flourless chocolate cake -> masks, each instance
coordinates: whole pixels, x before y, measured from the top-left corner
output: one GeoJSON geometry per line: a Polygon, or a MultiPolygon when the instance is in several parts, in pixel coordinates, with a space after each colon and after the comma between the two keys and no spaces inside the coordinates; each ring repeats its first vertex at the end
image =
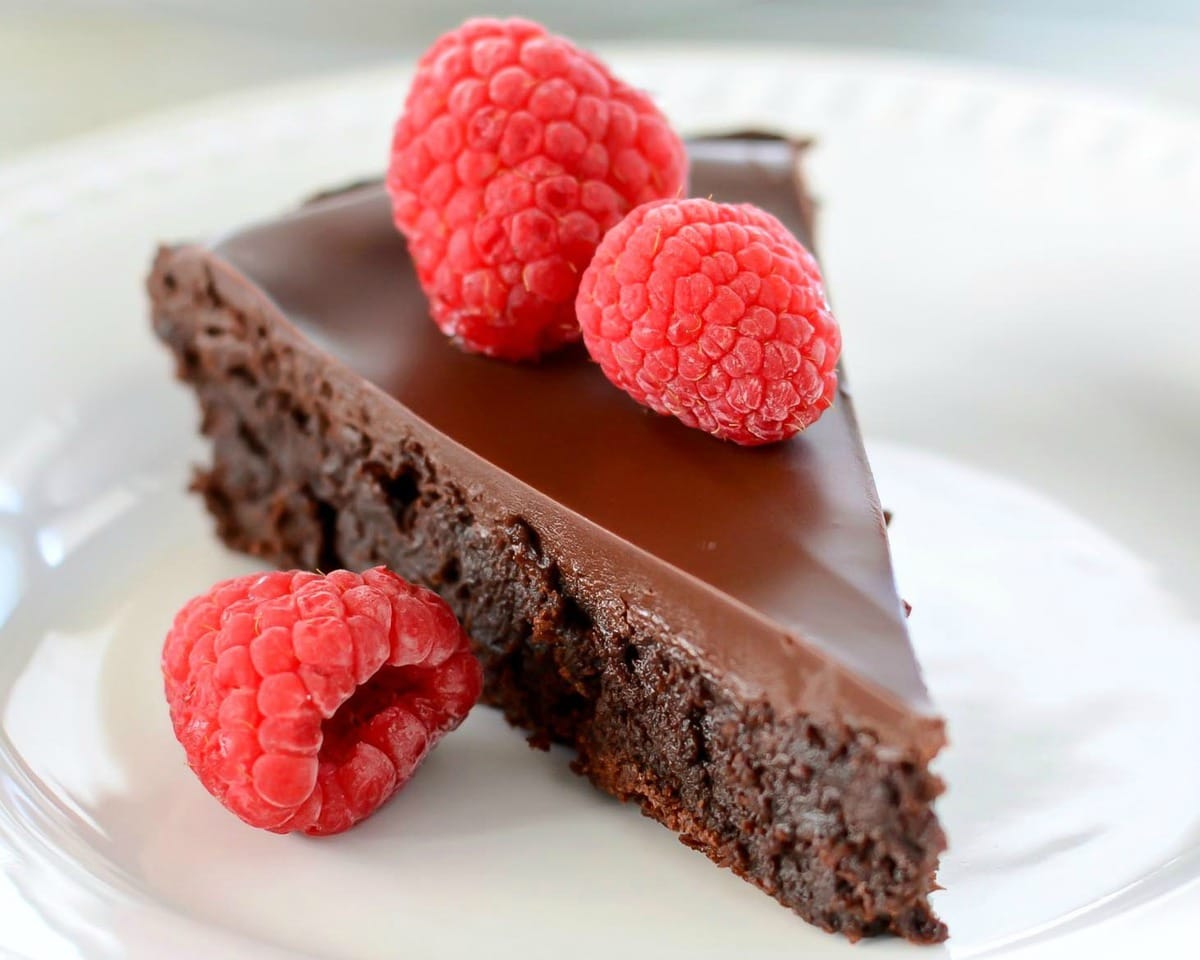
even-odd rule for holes
{"type": "MultiPolygon", "coordinates": [[[[752,449],[726,443],[645,410],[607,382],[581,349],[567,350],[537,365],[516,365],[462,352],[433,326],[381,185],[367,185],[324,197],[281,219],[236,233],[216,245],[162,249],[149,282],[156,331],[176,356],[179,375],[196,390],[215,455],[196,481],[227,544],[285,566],[359,569],[381,563],[440,592],[463,622],[485,668],[485,698],[540,743],[558,741],[576,748],[579,773],[679,833],[682,841],[743,876],[813,923],[853,938],[890,932],[921,943],[942,940],[947,932],[927,903],[944,837],[931,805],[943,786],[927,766],[944,743],[943,725],[925,691],[893,580],[883,517],[846,388],[818,423],[788,442],[752,449]]],[[[752,202],[772,212],[810,246],[812,207],[801,181],[798,148],[779,140],[748,138],[692,142],[692,193],[728,202],[752,202]]]]}

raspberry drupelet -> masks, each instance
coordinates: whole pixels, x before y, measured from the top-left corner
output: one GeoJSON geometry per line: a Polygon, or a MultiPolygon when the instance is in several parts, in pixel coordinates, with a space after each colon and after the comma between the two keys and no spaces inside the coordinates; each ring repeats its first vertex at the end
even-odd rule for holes
{"type": "Polygon", "coordinates": [[[581,282],[576,308],[586,347],[610,381],[644,405],[718,437],[745,445],[759,445],[787,439],[815,422],[835,398],[841,338],[814,258],[776,218],[751,204],[721,204],[703,198],[645,204],[635,210],[605,236],[581,282]]]}
{"type": "Polygon", "coordinates": [[[460,724],[481,693],[481,670],[454,615],[440,598],[381,567],[361,573],[270,572],[226,580],[188,602],[176,617],[163,645],[162,666],[172,724],[190,765],[207,790],[247,824],[281,833],[331,834],[345,830],[373,812],[407,782],[437,740],[460,724]]]}
{"type": "Polygon", "coordinates": [[[421,58],[394,135],[387,179],[396,225],[404,233],[437,326],[466,349],[509,360],[532,360],[580,337],[573,306],[579,280],[603,234],[639,203],[682,195],[688,163],[682,142],[648,96],[616,79],[598,59],[531,21],[476,19],[441,37],[421,58]]]}

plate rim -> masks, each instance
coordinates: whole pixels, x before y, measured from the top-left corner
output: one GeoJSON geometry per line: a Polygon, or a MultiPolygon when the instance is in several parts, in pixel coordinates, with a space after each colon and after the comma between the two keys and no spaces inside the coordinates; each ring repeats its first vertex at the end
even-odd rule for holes
{"type": "MultiPolygon", "coordinates": [[[[599,53],[622,68],[627,62],[690,63],[702,58],[706,64],[716,60],[741,68],[786,54],[788,62],[805,69],[826,68],[884,72],[917,83],[953,82],[1009,96],[1049,98],[1068,109],[1098,111],[1142,127],[1156,127],[1182,139],[1193,150],[1200,151],[1200,114],[1180,105],[1099,88],[1056,76],[958,59],[925,57],[853,47],[795,44],[624,43],[596,46],[599,53]]],[[[81,174],[86,186],[98,156],[120,146],[156,148],[170,131],[236,126],[245,131],[245,118],[291,104],[293,108],[307,97],[328,97],[375,82],[405,84],[415,65],[412,59],[342,70],[336,70],[200,97],[179,105],[151,111],[23,150],[0,162],[0,233],[13,226],[12,207],[30,190],[50,186],[78,191],[81,174]]],[[[1200,152],[1191,159],[1200,165],[1200,152]]]]}

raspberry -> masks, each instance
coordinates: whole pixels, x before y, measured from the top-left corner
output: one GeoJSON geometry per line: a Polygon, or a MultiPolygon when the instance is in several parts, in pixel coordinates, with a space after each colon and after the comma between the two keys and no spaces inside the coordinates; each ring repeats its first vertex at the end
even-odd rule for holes
{"type": "Polygon", "coordinates": [[[682,195],[686,177],[685,147],[648,96],[615,79],[598,59],[530,21],[473,19],[438,39],[421,58],[394,136],[387,180],[396,225],[404,233],[437,326],[466,349],[510,360],[534,359],[580,337],[573,310],[578,281],[604,233],[640,202],[682,195]]]}
{"type": "Polygon", "coordinates": [[[719,437],[748,446],[784,440],[814,423],[834,399],[841,339],[838,325],[829,310],[817,262],[775,217],[749,204],[731,205],[700,199],[651,203],[637,208],[605,236],[582,279],[576,307],[586,347],[608,378],[640,403],[719,437]]]}
{"type": "Polygon", "coordinates": [[[256,574],[224,581],[188,602],[177,615],[163,645],[162,668],[173,727],[191,767],[208,791],[248,824],[281,833],[298,831],[313,835],[337,834],[369,815],[409,780],[419,763],[442,736],[459,725],[481,694],[481,669],[467,647],[467,637],[447,605],[431,591],[411,585],[381,566],[361,574],[341,570],[325,575],[299,571],[256,574]]]}

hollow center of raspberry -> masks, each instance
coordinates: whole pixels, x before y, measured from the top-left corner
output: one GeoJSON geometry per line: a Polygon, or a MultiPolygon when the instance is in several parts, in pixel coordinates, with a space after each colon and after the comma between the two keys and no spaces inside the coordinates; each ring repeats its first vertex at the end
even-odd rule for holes
{"type": "Polygon", "coordinates": [[[418,694],[425,689],[430,671],[422,668],[409,666],[405,667],[385,666],[359,687],[349,699],[330,717],[322,722],[323,741],[319,757],[322,762],[341,763],[348,759],[356,744],[361,741],[363,729],[378,715],[412,694],[418,694]]]}

